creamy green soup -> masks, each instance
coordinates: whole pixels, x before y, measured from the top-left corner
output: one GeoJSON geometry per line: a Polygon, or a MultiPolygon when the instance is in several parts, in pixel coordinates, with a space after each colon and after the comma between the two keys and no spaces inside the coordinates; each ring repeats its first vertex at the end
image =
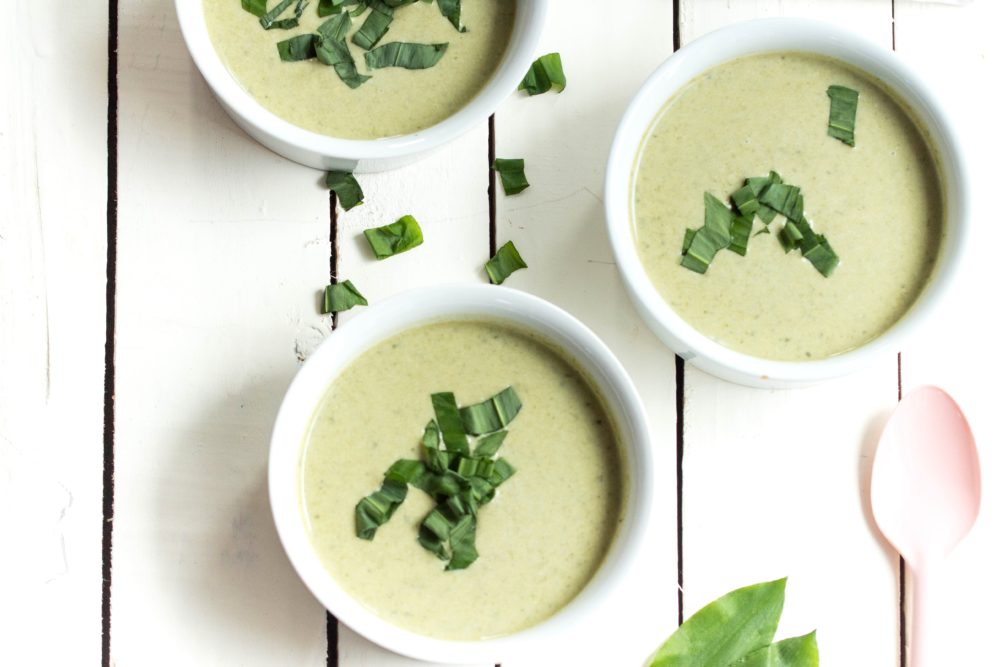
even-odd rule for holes
{"type": "Polygon", "coordinates": [[[393,21],[378,46],[391,42],[448,43],[447,51],[436,65],[421,71],[396,67],[368,70],[363,51],[349,39],[361,25],[365,16],[355,18],[347,41],[359,72],[373,77],[355,90],[346,86],[333,69],[315,59],[298,62],[282,62],[274,45],[296,35],[312,31],[329,17],[319,18],[314,0],[305,10],[294,30],[262,30],[257,17],[242,9],[240,0],[204,0],[204,9],[209,35],[220,57],[240,85],[265,108],[291,123],[318,133],[346,139],[374,139],[412,133],[427,128],[447,118],[467,104],[490,79],[509,43],[515,11],[515,0],[462,0],[462,19],[468,31],[460,34],[441,14],[436,3],[417,2],[396,9],[393,21]]]}
{"type": "MultiPolygon", "coordinates": [[[[917,298],[932,272],[944,232],[942,190],[933,150],[906,108],[876,80],[839,61],[801,53],[773,53],[746,57],[725,63],[696,78],[669,100],[647,132],[633,175],[633,235],[644,268],[665,301],[692,326],[727,347],[755,356],[781,360],[821,359],[851,350],[882,334],[903,316],[917,298]],[[842,262],[827,279],[797,252],[786,254],[773,233],[751,237],[745,258],[723,249],[703,276],[679,265],[685,229],[701,227],[704,216],[703,193],[707,191],[724,201],[751,176],[766,176],[771,169],[803,190],[806,215],[817,234],[825,234],[842,262]],[[835,83],[859,91],[854,149],[827,135],[829,104],[826,89],[835,83]]],[[[771,225],[771,233],[780,230],[784,221],[780,216],[771,225]]],[[[756,219],[754,233],[764,228],[756,219]]]]}
{"type": "Polygon", "coordinates": [[[578,369],[547,343],[509,326],[487,321],[448,321],[412,329],[375,345],[350,365],[334,381],[317,412],[305,442],[301,463],[302,509],[315,550],[331,574],[350,595],[386,620],[406,629],[437,638],[475,640],[505,635],[541,622],[572,600],[597,571],[621,522],[626,484],[615,429],[598,395],[578,369]],[[404,503],[370,542],[355,537],[354,504],[379,487],[386,469],[399,458],[420,458],[420,437],[433,412],[429,397],[433,392],[454,391],[459,404],[479,403],[510,384],[524,402],[499,453],[518,471],[498,489],[496,498],[479,510],[476,544],[480,556],[468,569],[444,572],[443,563],[417,543],[418,526],[435,504],[426,494],[411,487],[404,503]]]}

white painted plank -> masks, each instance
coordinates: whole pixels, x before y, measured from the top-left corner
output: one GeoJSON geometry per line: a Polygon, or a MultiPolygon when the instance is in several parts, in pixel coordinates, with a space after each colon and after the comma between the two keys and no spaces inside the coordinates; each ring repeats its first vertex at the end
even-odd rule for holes
{"type": "Polygon", "coordinates": [[[0,219],[0,528],[5,545],[0,556],[0,624],[5,629],[0,647],[0,664],[97,664],[101,654],[101,533],[105,267],[107,7],[101,3],[56,4],[22,1],[8,4],[0,35],[0,185],[4,211],[0,219]]]}
{"type": "Polygon", "coordinates": [[[120,110],[116,473],[112,605],[112,663],[123,665],[321,665],[326,655],[325,614],[297,578],[279,544],[267,501],[265,476],[269,433],[279,402],[304,353],[328,332],[330,320],[318,313],[318,292],[328,280],[329,244],[328,194],[320,185],[321,174],[282,159],[254,143],[231,122],[211,96],[184,49],[171,4],[149,0],[125,0],[120,11],[120,110]]]}
{"type": "MultiPolygon", "coordinates": [[[[683,480],[684,611],[687,617],[707,602],[735,587],[789,575],[786,606],[778,637],[787,637],[817,629],[824,664],[856,664],[889,665],[898,662],[897,558],[875,533],[867,503],[869,462],[880,422],[896,400],[896,356],[889,354],[867,371],[814,388],[776,392],[732,386],[691,368],[687,368],[683,480]]],[[[891,2],[860,0],[845,2],[687,0],[680,6],[682,42],[736,20],[760,16],[796,16],[834,21],[883,44],[891,45],[891,2]]]]}
{"type": "Polygon", "coordinates": [[[979,521],[968,539],[959,546],[939,574],[941,578],[933,641],[947,646],[949,665],[987,664],[995,660],[995,601],[1000,594],[1000,581],[996,568],[1000,558],[1000,455],[995,444],[1000,442],[1000,430],[996,418],[996,379],[1000,373],[1000,361],[992,351],[1000,333],[995,300],[988,287],[995,284],[993,250],[1000,245],[1000,232],[994,224],[995,157],[1000,151],[1000,136],[994,113],[1000,98],[993,83],[1000,78],[1000,47],[995,38],[995,27],[1000,24],[1000,4],[980,0],[964,7],[896,2],[896,45],[899,52],[918,67],[952,109],[966,142],[973,180],[973,241],[955,289],[942,312],[903,352],[902,374],[905,391],[923,384],[937,384],[953,394],[966,412],[978,441],[982,470],[983,503],[979,521]]]}
{"type": "Polygon", "coordinates": [[[526,664],[640,665],[676,626],[677,615],[675,470],[675,419],[674,356],[644,327],[624,292],[605,232],[602,196],[604,168],[614,132],[629,100],[647,76],[672,52],[672,3],[655,0],[628,0],[611,12],[598,0],[571,3],[554,2],[539,54],[560,51],[569,84],[564,92],[533,97],[517,94],[505,103],[496,118],[496,155],[500,158],[524,158],[531,187],[517,196],[505,197],[498,181],[498,246],[512,239],[530,267],[513,275],[505,284],[539,295],[572,313],[595,331],[622,361],[644,398],[656,446],[656,470],[659,495],[649,542],[641,565],[602,629],[580,628],[572,646],[555,655],[540,655],[526,664]],[[627,50],[599,48],[626,35],[632,47],[627,50]]]}

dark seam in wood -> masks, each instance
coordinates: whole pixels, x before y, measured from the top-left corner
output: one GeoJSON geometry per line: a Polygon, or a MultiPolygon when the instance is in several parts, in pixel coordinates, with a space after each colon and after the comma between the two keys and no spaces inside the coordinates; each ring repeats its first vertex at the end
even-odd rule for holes
{"type": "Polygon", "coordinates": [[[487,190],[489,209],[489,257],[491,258],[496,254],[497,234],[496,217],[497,213],[496,192],[495,176],[493,166],[496,158],[495,153],[495,115],[490,115],[488,122],[488,186],[487,190]]]}
{"type": "Polygon", "coordinates": [[[681,0],[673,0],[673,15],[672,19],[673,25],[673,50],[677,51],[681,46],[680,17],[680,4],[681,0]]]}
{"type": "Polygon", "coordinates": [[[102,506],[101,658],[103,667],[110,667],[112,546],[114,506],[115,380],[116,278],[117,240],[117,164],[118,92],[117,88],[118,10],[117,0],[109,0],[107,92],[108,96],[107,117],[107,135],[106,266],[106,323],[104,356],[105,366],[104,378],[102,506]]]}
{"type": "MultiPolygon", "coordinates": [[[[899,661],[900,667],[906,667],[908,662],[906,649],[907,635],[906,591],[905,568],[905,560],[899,555],[898,564],[899,635],[899,661]]],[[[897,355],[897,401],[902,399],[903,392],[902,369],[902,356],[900,351],[897,355]]]]}
{"type": "MultiPolygon", "coordinates": [[[[331,190],[329,194],[329,213],[330,225],[329,229],[330,247],[329,274],[330,284],[336,284],[338,279],[338,258],[339,254],[338,237],[338,225],[337,202],[336,194],[331,190]]],[[[327,652],[326,663],[327,667],[339,667],[339,621],[327,610],[326,615],[326,632],[327,652]]],[[[331,330],[335,330],[338,322],[338,315],[335,311],[331,316],[331,330]]]]}
{"type": "Polygon", "coordinates": [[[891,26],[892,48],[895,52],[896,46],[896,37],[895,14],[895,0],[891,0],[891,26]]]}
{"type": "Polygon", "coordinates": [[[685,362],[681,357],[675,355],[675,393],[676,427],[676,496],[677,512],[676,516],[677,530],[677,577],[678,625],[684,622],[684,606],[683,531],[683,467],[684,445],[684,404],[685,382],[685,362]]]}

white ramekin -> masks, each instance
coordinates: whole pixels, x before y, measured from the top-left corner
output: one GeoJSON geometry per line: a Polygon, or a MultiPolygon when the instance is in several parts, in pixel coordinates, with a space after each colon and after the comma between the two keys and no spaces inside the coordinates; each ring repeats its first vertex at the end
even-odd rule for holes
{"type": "Polygon", "coordinates": [[[265,109],[239,85],[222,62],[210,40],[203,11],[203,0],[176,0],[176,9],[180,26],[189,51],[197,67],[222,106],[238,125],[260,143],[278,154],[307,166],[326,170],[337,169],[360,173],[384,171],[406,165],[461,135],[489,117],[517,86],[531,65],[543,29],[548,0],[517,0],[517,9],[510,42],[497,69],[481,91],[464,107],[440,123],[416,133],[374,140],[347,140],[311,132],[282,119],[265,109]]]}
{"type": "Polygon", "coordinates": [[[730,381],[751,386],[771,388],[805,385],[853,372],[886,353],[898,350],[904,337],[919,327],[942,299],[958,268],[969,231],[969,177],[953,120],[921,78],[894,53],[839,27],[802,19],[780,18],[750,21],[725,27],[695,40],[672,55],[647,80],[632,101],[620,123],[612,145],[606,173],[605,196],[607,226],[616,261],[633,302],[650,328],[676,353],[704,371],[730,381]],[[937,152],[945,197],[945,237],[935,271],[918,300],[900,321],[878,338],[853,351],[821,360],[798,362],[768,360],[736,352],[701,334],[674,312],[657,291],[642,266],[633,237],[631,218],[632,170],[645,132],[665,103],[688,82],[714,66],[742,56],[773,51],[795,51],[815,53],[845,61],[880,80],[911,108],[937,152]]]}
{"type": "Polygon", "coordinates": [[[331,613],[358,633],[388,649],[407,656],[444,663],[491,663],[535,655],[543,645],[547,651],[563,642],[572,642],[578,633],[600,621],[613,622],[616,604],[628,602],[615,595],[626,587],[625,580],[641,550],[653,500],[653,472],[651,440],[640,398],[622,366],[595,334],[563,310],[536,297],[507,288],[484,285],[453,285],[411,290],[371,307],[341,326],[311,355],[292,383],[280,407],[272,437],[269,464],[269,496],[278,533],[291,562],[308,588],[331,613]],[[300,505],[299,483],[301,450],[312,416],[332,380],[360,354],[388,337],[415,326],[436,321],[472,317],[508,322],[536,333],[555,344],[591,378],[618,427],[629,481],[623,522],[600,570],[572,603],[541,624],[505,637],[480,641],[452,641],[429,638],[394,626],[351,598],[326,571],[311,545],[300,505]]]}

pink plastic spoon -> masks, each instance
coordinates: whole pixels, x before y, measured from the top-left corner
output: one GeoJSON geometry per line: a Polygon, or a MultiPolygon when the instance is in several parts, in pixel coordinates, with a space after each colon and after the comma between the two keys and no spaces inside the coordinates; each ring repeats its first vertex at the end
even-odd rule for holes
{"type": "Polygon", "coordinates": [[[902,399],[891,416],[880,439],[872,471],[871,496],[874,518],[882,533],[904,558],[912,574],[913,598],[909,661],[910,667],[939,667],[947,665],[947,660],[936,656],[935,644],[929,641],[935,604],[934,571],[974,525],[980,506],[980,467],[974,439],[965,417],[953,399],[939,387],[925,386],[913,390],[902,399]]]}

